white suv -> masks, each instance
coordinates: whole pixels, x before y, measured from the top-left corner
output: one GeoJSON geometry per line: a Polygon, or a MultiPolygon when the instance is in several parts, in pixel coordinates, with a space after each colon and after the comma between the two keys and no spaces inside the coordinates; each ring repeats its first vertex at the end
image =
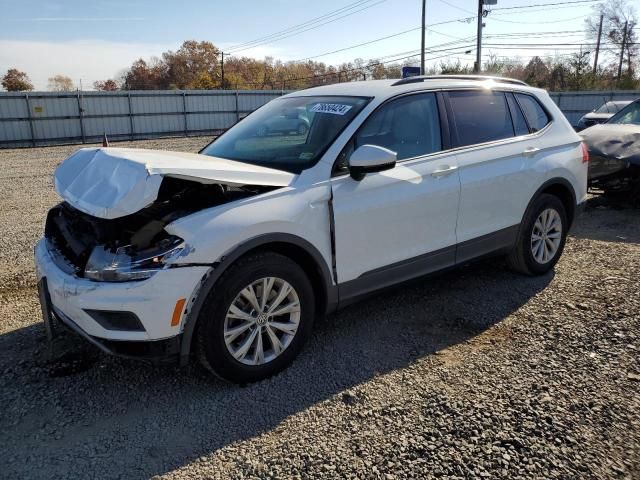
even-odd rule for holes
{"type": "Polygon", "coordinates": [[[209,370],[230,381],[251,382],[279,372],[293,360],[311,333],[314,319],[379,289],[489,255],[505,255],[513,268],[527,274],[542,274],[553,267],[562,253],[566,235],[586,194],[588,157],[579,137],[546,93],[515,80],[485,77],[443,76],[336,84],[288,94],[263,106],[196,154],[116,148],[81,148],[57,168],[54,186],[64,201],[49,212],[44,237],[35,248],[40,295],[47,332],[52,337],[63,324],[107,352],[133,358],[187,360],[194,351],[209,370]],[[266,133],[263,127],[289,112],[299,113],[310,125],[305,131],[266,133]]]}

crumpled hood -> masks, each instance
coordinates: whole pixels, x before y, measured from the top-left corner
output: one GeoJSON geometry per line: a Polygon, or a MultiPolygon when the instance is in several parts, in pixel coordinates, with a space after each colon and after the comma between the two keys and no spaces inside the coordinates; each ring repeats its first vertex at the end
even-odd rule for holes
{"type": "Polygon", "coordinates": [[[636,125],[616,124],[602,124],[590,127],[584,130],[579,133],[584,140],[589,150],[590,155],[619,160],[640,166],[640,126],[636,125]]]}
{"type": "Polygon", "coordinates": [[[132,214],[151,204],[157,197],[163,176],[175,177],[202,183],[219,183],[227,185],[254,185],[283,187],[291,184],[295,176],[287,172],[209,156],[190,153],[107,147],[109,148],[84,148],[77,151],[64,161],[56,170],[54,176],[54,186],[59,195],[72,206],[90,215],[101,218],[112,219],[132,214]]]}

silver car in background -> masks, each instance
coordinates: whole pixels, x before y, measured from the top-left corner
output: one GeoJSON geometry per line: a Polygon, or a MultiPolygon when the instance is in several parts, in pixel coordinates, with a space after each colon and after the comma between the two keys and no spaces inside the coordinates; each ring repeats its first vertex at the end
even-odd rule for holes
{"type": "Polygon", "coordinates": [[[580,131],[591,126],[604,123],[622,109],[634,100],[623,100],[621,101],[608,101],[606,102],[598,108],[588,113],[581,117],[576,127],[576,131],[580,131]]]}

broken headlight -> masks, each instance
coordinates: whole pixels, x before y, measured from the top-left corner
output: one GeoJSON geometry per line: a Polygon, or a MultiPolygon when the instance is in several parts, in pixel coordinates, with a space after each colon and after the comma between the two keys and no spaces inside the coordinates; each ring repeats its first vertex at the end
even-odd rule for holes
{"type": "Polygon", "coordinates": [[[118,248],[114,251],[103,246],[98,246],[94,248],[87,262],[84,274],[85,278],[98,281],[115,282],[120,282],[147,279],[160,270],[166,268],[171,261],[180,255],[185,246],[183,240],[175,236],[168,236],[150,248],[138,249],[131,245],[118,248]]]}

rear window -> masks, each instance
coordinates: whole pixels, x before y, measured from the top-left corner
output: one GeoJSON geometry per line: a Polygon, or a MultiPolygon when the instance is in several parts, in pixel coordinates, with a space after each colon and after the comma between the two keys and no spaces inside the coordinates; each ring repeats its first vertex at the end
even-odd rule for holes
{"type": "Polygon", "coordinates": [[[535,132],[540,130],[546,126],[550,121],[550,120],[546,112],[535,98],[529,95],[517,93],[515,95],[521,107],[526,118],[531,132],[535,132]]]}
{"type": "Polygon", "coordinates": [[[465,146],[514,137],[514,129],[504,93],[500,92],[480,91],[461,91],[448,93],[458,136],[458,146],[465,146]]]}

